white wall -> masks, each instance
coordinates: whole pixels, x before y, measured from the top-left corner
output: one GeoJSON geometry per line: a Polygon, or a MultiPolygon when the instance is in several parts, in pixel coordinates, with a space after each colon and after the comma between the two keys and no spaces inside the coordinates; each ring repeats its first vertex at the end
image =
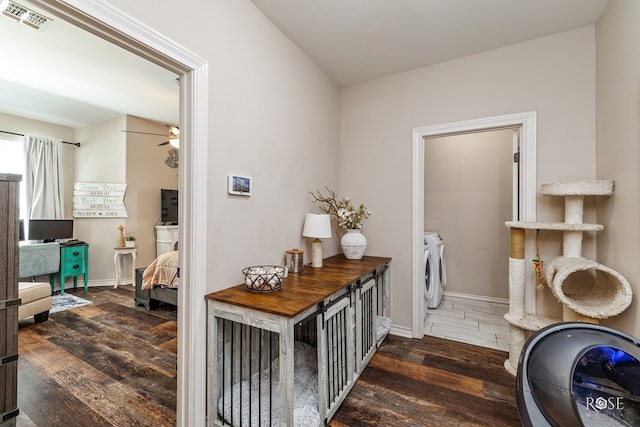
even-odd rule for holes
{"type": "Polygon", "coordinates": [[[618,317],[602,322],[636,336],[640,335],[638,294],[640,296],[640,271],[637,266],[640,253],[640,195],[640,148],[639,144],[640,136],[640,27],[637,20],[640,15],[640,2],[612,0],[596,25],[597,55],[597,142],[596,149],[598,178],[615,180],[614,195],[610,201],[601,205],[596,218],[605,228],[598,237],[598,261],[620,272],[629,282],[634,292],[634,298],[630,307],[618,317]]]}
{"type": "MultiPolygon", "coordinates": [[[[595,178],[595,31],[593,26],[534,40],[348,87],[341,89],[340,134],[340,188],[359,201],[364,202],[373,212],[365,230],[369,243],[368,254],[392,256],[392,287],[391,312],[395,326],[411,327],[411,129],[418,127],[532,111],[538,112],[537,184],[561,180],[595,178]]],[[[562,218],[562,203],[538,197],[538,220],[556,221],[562,218]]],[[[542,305],[554,300],[542,292],[539,299],[542,305]]],[[[558,242],[553,249],[558,251],[561,246],[558,242]]],[[[588,237],[585,252],[590,250],[588,237]]]]}
{"type": "MultiPolygon", "coordinates": [[[[77,152],[75,170],[75,182],[102,183],[126,183],[126,134],[121,130],[126,129],[126,116],[122,116],[102,122],[77,129],[76,137],[83,144],[77,152]]],[[[112,285],[115,274],[113,260],[113,249],[118,243],[119,233],[118,226],[125,223],[126,218],[74,218],[75,237],[89,243],[89,278],[93,285],[112,285]]]]}
{"type": "MultiPolygon", "coordinates": [[[[128,215],[125,222],[126,234],[135,236],[137,249],[137,267],[147,267],[156,256],[156,243],[155,226],[159,224],[161,211],[160,206],[160,189],[178,189],[179,168],[170,168],[165,162],[169,155],[170,145],[158,146],[158,144],[167,141],[166,137],[133,133],[126,133],[126,176],[127,190],[125,199],[128,215]]],[[[133,116],[127,116],[127,129],[133,131],[154,133],[168,135],[168,128],[163,125],[133,116]]],[[[131,265],[127,256],[127,265],[131,265]]]]}
{"type": "Polygon", "coordinates": [[[425,139],[424,230],[438,232],[445,242],[447,277],[445,292],[452,292],[480,297],[508,299],[508,280],[509,236],[505,231],[505,221],[512,220],[513,203],[512,190],[513,186],[512,129],[507,129],[425,139]]]}
{"type": "MultiPolygon", "coordinates": [[[[305,213],[316,210],[307,191],[326,186],[337,188],[339,182],[338,153],[338,88],[315,64],[288,39],[249,0],[182,1],[178,9],[173,2],[162,1],[149,8],[147,1],[109,0],[113,5],[159,31],[209,62],[209,127],[208,176],[199,177],[208,185],[208,291],[222,289],[242,282],[241,269],[249,265],[283,263],[285,250],[296,247],[304,247],[307,262],[309,249],[301,234],[305,213]],[[253,177],[253,193],[251,197],[227,195],[227,176],[230,172],[253,177]]],[[[325,255],[337,254],[337,242],[325,241],[325,255]]]]}

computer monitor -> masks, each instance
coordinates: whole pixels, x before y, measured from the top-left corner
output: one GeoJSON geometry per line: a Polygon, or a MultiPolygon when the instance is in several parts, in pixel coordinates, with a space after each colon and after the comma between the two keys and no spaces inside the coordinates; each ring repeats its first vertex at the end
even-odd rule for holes
{"type": "Polygon", "coordinates": [[[47,242],[51,242],[60,239],[68,239],[73,237],[73,220],[67,219],[34,219],[29,220],[28,237],[29,240],[35,240],[47,242]]]}

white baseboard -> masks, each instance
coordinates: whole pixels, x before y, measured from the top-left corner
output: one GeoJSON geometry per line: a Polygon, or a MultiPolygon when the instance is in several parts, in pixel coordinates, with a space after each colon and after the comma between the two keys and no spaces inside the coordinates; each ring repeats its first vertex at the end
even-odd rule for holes
{"type": "Polygon", "coordinates": [[[411,328],[400,326],[392,325],[389,333],[392,335],[398,336],[406,338],[412,338],[412,332],[411,328]]]}
{"type": "Polygon", "coordinates": [[[481,296],[469,294],[454,292],[448,292],[446,291],[442,294],[445,296],[468,299],[477,301],[497,303],[505,304],[509,304],[509,300],[505,298],[500,298],[485,296],[481,296]]]}
{"type": "MultiPolygon", "coordinates": [[[[114,279],[104,279],[100,280],[88,280],[88,287],[106,287],[104,286],[113,287],[114,285],[114,279]]],[[[65,281],[65,290],[73,289],[73,279],[68,277],[65,281]]],[[[84,281],[81,275],[78,280],[77,289],[84,288],[84,281]]],[[[133,286],[133,283],[124,281],[126,282],[117,285],[120,287],[129,286],[133,286]]],[[[55,290],[58,291],[60,290],[60,285],[57,280],[55,283],[55,290]]]]}

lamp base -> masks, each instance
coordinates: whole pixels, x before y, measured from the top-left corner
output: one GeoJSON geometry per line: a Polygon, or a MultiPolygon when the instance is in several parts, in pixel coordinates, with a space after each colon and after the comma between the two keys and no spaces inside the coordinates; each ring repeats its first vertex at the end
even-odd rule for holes
{"type": "Polygon", "coordinates": [[[311,247],[311,259],[312,261],[311,266],[315,268],[321,268],[323,264],[323,252],[322,241],[317,238],[312,240],[311,247]]]}

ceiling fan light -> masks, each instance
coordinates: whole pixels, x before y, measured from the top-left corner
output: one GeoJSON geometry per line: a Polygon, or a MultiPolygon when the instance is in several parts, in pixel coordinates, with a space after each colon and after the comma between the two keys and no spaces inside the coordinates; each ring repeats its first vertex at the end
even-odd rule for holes
{"type": "Polygon", "coordinates": [[[173,138],[169,139],[169,144],[174,147],[177,148],[179,148],[180,141],[179,138],[173,138]]]}

